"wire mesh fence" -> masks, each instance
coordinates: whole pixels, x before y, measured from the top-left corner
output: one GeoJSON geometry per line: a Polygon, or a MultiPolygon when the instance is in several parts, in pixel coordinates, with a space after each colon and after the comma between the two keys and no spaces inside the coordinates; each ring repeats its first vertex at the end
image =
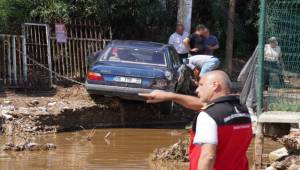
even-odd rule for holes
{"type": "Polygon", "coordinates": [[[273,110],[296,111],[300,112],[300,37],[300,0],[266,0],[266,18],[265,37],[266,43],[264,51],[264,63],[264,102],[265,110],[273,111],[273,110]]]}

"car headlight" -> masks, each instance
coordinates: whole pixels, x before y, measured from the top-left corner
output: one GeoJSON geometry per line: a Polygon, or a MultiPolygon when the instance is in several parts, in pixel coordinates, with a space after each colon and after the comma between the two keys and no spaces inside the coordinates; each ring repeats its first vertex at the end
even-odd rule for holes
{"type": "Polygon", "coordinates": [[[152,87],[162,89],[162,88],[166,88],[168,84],[167,80],[161,79],[156,79],[152,87]]]}
{"type": "Polygon", "coordinates": [[[169,71],[165,71],[165,76],[167,79],[168,80],[172,80],[173,76],[173,74],[169,71]]]}

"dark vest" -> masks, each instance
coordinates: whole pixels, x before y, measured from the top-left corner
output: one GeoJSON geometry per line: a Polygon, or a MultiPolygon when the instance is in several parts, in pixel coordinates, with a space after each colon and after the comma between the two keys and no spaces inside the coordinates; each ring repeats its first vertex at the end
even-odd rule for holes
{"type": "MultiPolygon", "coordinates": [[[[251,119],[246,106],[240,104],[240,102],[237,96],[225,96],[217,99],[211,102],[204,111],[212,118],[214,119],[218,127],[218,142],[217,147],[216,160],[214,166],[214,170],[249,170],[248,161],[246,155],[247,150],[251,142],[252,136],[252,130],[251,119]]],[[[190,164],[190,170],[197,170],[198,162],[199,157],[201,153],[201,146],[193,145],[194,137],[196,130],[197,116],[194,120],[192,129],[191,130],[191,141],[189,150],[190,164]]],[[[197,129],[197,133],[202,133],[201,129],[197,129]]]]}

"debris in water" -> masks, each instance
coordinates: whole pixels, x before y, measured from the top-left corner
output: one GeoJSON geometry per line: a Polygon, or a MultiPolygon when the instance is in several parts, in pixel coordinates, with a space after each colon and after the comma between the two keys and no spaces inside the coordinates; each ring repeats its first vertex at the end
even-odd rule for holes
{"type": "Polygon", "coordinates": [[[43,150],[49,150],[56,149],[56,145],[55,145],[52,143],[46,143],[46,144],[42,146],[43,150]]]}
{"type": "Polygon", "coordinates": [[[47,104],[49,105],[47,106],[51,107],[57,104],[55,103],[57,102],[51,102],[47,104]]]}
{"type": "Polygon", "coordinates": [[[189,141],[187,140],[179,140],[178,142],[167,148],[161,148],[155,149],[153,154],[151,156],[151,160],[154,161],[160,160],[163,161],[171,160],[183,162],[187,162],[189,161],[188,150],[189,141]]]}
{"type": "Polygon", "coordinates": [[[16,145],[15,145],[11,143],[6,144],[1,147],[1,150],[6,151],[24,151],[28,150],[29,151],[34,151],[49,150],[56,149],[56,145],[52,143],[47,143],[42,145],[37,143],[31,142],[29,143],[24,143],[16,145]]]}
{"type": "Polygon", "coordinates": [[[111,132],[108,132],[105,136],[104,138],[107,139],[111,134],[111,132]]]}
{"type": "Polygon", "coordinates": [[[36,107],[39,103],[39,101],[37,100],[33,100],[28,103],[27,104],[28,107],[36,107]]]}
{"type": "Polygon", "coordinates": [[[291,170],[296,170],[300,169],[300,138],[298,134],[290,134],[283,137],[278,140],[280,143],[284,145],[287,151],[288,155],[286,155],[273,162],[269,168],[269,170],[286,170],[284,169],[291,170]]]}
{"type": "Polygon", "coordinates": [[[104,136],[104,140],[109,146],[110,144],[110,143],[109,139],[108,139],[111,134],[111,132],[109,132],[104,136]]]}
{"type": "Polygon", "coordinates": [[[175,130],[172,130],[170,133],[171,136],[179,136],[181,133],[175,130]]]}
{"type": "Polygon", "coordinates": [[[30,142],[32,143],[28,143],[24,145],[25,147],[25,149],[32,151],[36,150],[40,150],[41,147],[42,146],[37,143],[30,142]]]}
{"type": "Polygon", "coordinates": [[[8,100],[7,100],[3,101],[4,106],[5,105],[9,105],[13,103],[12,102],[8,100]]]}
{"type": "Polygon", "coordinates": [[[283,137],[284,138],[279,139],[279,142],[285,146],[289,153],[300,153],[300,137],[296,135],[287,135],[283,137]]]}
{"type": "Polygon", "coordinates": [[[298,155],[291,155],[293,156],[289,156],[284,159],[280,161],[274,162],[271,166],[277,170],[282,170],[286,169],[291,170],[296,170],[300,169],[300,156],[298,155]]]}
{"type": "Polygon", "coordinates": [[[95,128],[94,127],[88,135],[87,138],[88,141],[91,141],[93,136],[94,136],[95,132],[95,128]]]}

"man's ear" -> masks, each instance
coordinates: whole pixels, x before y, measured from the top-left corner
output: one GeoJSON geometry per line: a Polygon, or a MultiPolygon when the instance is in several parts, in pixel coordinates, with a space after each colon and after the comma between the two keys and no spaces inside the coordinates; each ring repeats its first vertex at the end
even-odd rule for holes
{"type": "Polygon", "coordinates": [[[217,82],[213,82],[212,85],[213,90],[215,90],[215,91],[219,89],[220,89],[220,84],[217,82]]]}

